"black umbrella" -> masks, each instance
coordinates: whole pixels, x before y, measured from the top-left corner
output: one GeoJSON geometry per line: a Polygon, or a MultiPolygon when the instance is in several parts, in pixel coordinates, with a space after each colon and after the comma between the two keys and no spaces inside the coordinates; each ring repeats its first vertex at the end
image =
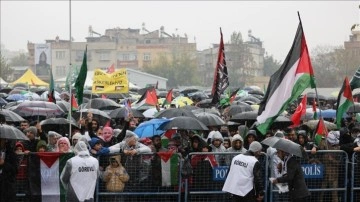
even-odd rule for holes
{"type": "Polygon", "coordinates": [[[159,112],[154,115],[155,118],[170,118],[182,116],[196,118],[196,117],[191,111],[180,108],[168,108],[170,109],[166,109],[159,112]]]}
{"type": "Polygon", "coordinates": [[[16,127],[5,124],[0,124],[0,138],[5,139],[23,140],[29,140],[25,135],[23,132],[16,128],[16,127]]]}
{"type": "Polygon", "coordinates": [[[41,127],[43,131],[47,132],[49,131],[53,131],[57,132],[62,135],[67,134],[69,133],[69,129],[70,123],[72,128],[79,128],[78,124],[73,120],[69,120],[65,118],[50,118],[40,122],[41,127]]]}
{"type": "Polygon", "coordinates": [[[80,115],[80,113],[83,118],[86,118],[88,113],[92,113],[94,119],[95,117],[100,123],[100,125],[105,125],[107,121],[111,119],[111,118],[106,112],[96,109],[81,109],[80,111],[76,111],[73,113],[73,117],[77,120],[79,119],[80,115]]]}
{"type": "Polygon", "coordinates": [[[54,103],[50,102],[42,101],[25,101],[21,103],[12,111],[23,117],[39,116],[52,117],[59,116],[63,116],[65,113],[59,106],[54,103]]]}
{"type": "Polygon", "coordinates": [[[99,98],[99,95],[97,94],[91,92],[93,91],[89,90],[84,90],[83,93],[83,97],[85,97],[89,99],[98,98],[99,98]]]}
{"type": "Polygon", "coordinates": [[[96,98],[90,100],[89,101],[86,106],[86,108],[90,109],[91,108],[103,110],[111,110],[116,109],[122,107],[119,104],[114,101],[110,99],[96,98]]]}
{"type": "Polygon", "coordinates": [[[226,113],[230,116],[232,116],[236,114],[249,111],[253,111],[253,110],[250,105],[232,105],[228,107],[228,109],[223,110],[228,112],[226,113]]]}
{"type": "Polygon", "coordinates": [[[250,111],[248,112],[244,112],[236,114],[230,118],[230,121],[238,122],[239,123],[244,124],[249,127],[255,123],[258,115],[258,112],[256,111],[250,111]]]}
{"type": "Polygon", "coordinates": [[[298,144],[284,138],[273,137],[269,137],[262,141],[261,143],[269,146],[286,152],[297,156],[302,157],[303,152],[301,146],[298,144]]]}
{"type": "Polygon", "coordinates": [[[199,109],[201,108],[191,105],[186,105],[184,106],[179,108],[191,111],[194,110],[199,109]]]}
{"type": "Polygon", "coordinates": [[[281,115],[277,117],[271,126],[272,129],[281,129],[286,128],[293,124],[293,123],[290,118],[289,118],[285,116],[281,115]]]}
{"type": "Polygon", "coordinates": [[[110,112],[110,117],[115,119],[116,118],[126,118],[128,117],[124,117],[129,113],[132,113],[133,117],[138,118],[145,118],[145,116],[138,110],[134,109],[130,109],[130,112],[128,112],[126,108],[124,107],[122,108],[118,108],[110,112]]]}
{"type": "Polygon", "coordinates": [[[220,117],[221,115],[219,111],[215,109],[207,108],[202,108],[198,109],[192,110],[192,113],[196,115],[196,114],[200,113],[204,113],[204,112],[216,115],[220,117]]]}
{"type": "Polygon", "coordinates": [[[1,93],[0,91],[0,96],[1,98],[5,98],[9,95],[6,93],[1,93]]]}
{"type": "Polygon", "coordinates": [[[354,105],[353,105],[349,107],[347,112],[350,113],[359,113],[360,111],[360,103],[356,103],[355,101],[354,105]]]}
{"type": "Polygon", "coordinates": [[[200,90],[196,88],[187,88],[182,90],[179,92],[185,96],[188,96],[188,94],[197,92],[200,90]]]}
{"type": "Polygon", "coordinates": [[[66,114],[68,112],[71,106],[69,102],[63,100],[61,101],[57,101],[56,103],[66,114]]]}
{"type": "Polygon", "coordinates": [[[174,129],[187,130],[208,130],[207,126],[205,126],[202,122],[195,118],[191,117],[179,116],[181,117],[177,117],[173,118],[170,122],[165,123],[159,127],[159,129],[164,130],[174,129]]]}
{"type": "Polygon", "coordinates": [[[207,126],[218,126],[225,125],[225,121],[218,116],[210,113],[202,112],[204,113],[195,114],[196,117],[203,123],[207,126]]]}
{"type": "Polygon", "coordinates": [[[247,96],[245,96],[240,98],[238,101],[245,102],[251,102],[255,104],[259,104],[261,101],[261,100],[251,95],[247,96]]]}
{"type": "Polygon", "coordinates": [[[212,99],[203,99],[205,100],[201,100],[201,101],[197,103],[197,106],[201,108],[209,108],[213,106],[212,101],[212,99]]]}
{"type": "Polygon", "coordinates": [[[0,97],[0,106],[5,106],[8,102],[4,99],[0,97]]]}
{"type": "Polygon", "coordinates": [[[14,89],[10,87],[5,87],[1,89],[0,90],[1,93],[6,93],[7,94],[14,89]]]}
{"type": "Polygon", "coordinates": [[[0,111],[0,116],[3,116],[4,117],[6,122],[21,122],[26,120],[14,112],[7,109],[3,109],[1,110],[0,111]]]}

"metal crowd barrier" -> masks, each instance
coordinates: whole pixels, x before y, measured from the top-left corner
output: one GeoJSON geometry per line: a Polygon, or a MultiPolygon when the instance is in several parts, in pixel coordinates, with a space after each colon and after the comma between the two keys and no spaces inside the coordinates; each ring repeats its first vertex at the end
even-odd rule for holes
{"type": "MultiPolygon", "coordinates": [[[[229,201],[231,196],[227,193],[222,191],[222,188],[227,175],[227,172],[231,163],[233,157],[240,153],[220,152],[201,152],[199,153],[190,153],[188,158],[192,160],[193,170],[192,175],[188,177],[185,186],[185,200],[193,202],[207,202],[211,201],[215,202],[224,201],[229,201]],[[210,164],[211,158],[215,158],[217,164],[210,164]]],[[[265,190],[267,190],[267,185],[266,180],[268,177],[267,162],[267,158],[265,154],[260,156],[259,160],[263,171],[262,174],[264,180],[265,190]]],[[[264,198],[268,197],[266,191],[264,198]]]]}
{"type": "MultiPolygon", "coordinates": [[[[348,164],[348,157],[346,152],[338,150],[320,150],[315,155],[311,155],[310,151],[307,151],[308,159],[302,158],[300,160],[304,175],[306,184],[311,194],[309,201],[319,202],[323,202],[333,201],[331,202],[347,201],[347,184],[348,164]]],[[[289,201],[289,197],[288,193],[283,193],[279,194],[279,190],[268,181],[270,189],[270,197],[269,201],[274,201],[279,202],[284,201],[289,201]]]]}
{"type": "MultiPolygon", "coordinates": [[[[95,200],[100,202],[111,201],[179,201],[190,202],[213,201],[229,201],[230,195],[222,191],[223,184],[226,178],[226,172],[233,156],[239,153],[211,153],[189,153],[190,162],[183,161],[179,156],[175,155],[166,161],[161,159],[158,154],[137,155],[132,157],[121,154],[102,156],[98,158],[103,171],[98,181],[95,194],[95,200]],[[124,187],[118,189],[109,187],[105,181],[106,171],[106,167],[110,165],[110,158],[120,155],[121,162],[130,178],[124,183],[124,187]],[[188,163],[192,164],[191,169],[181,169],[187,167],[188,163]],[[179,172],[183,170],[188,172],[179,172]]],[[[316,155],[312,155],[308,152],[309,159],[300,159],[305,175],[306,183],[311,193],[310,201],[314,201],[318,202],[325,201],[358,201],[360,194],[360,170],[358,166],[359,155],[356,152],[352,157],[352,162],[349,162],[347,153],[337,150],[330,151],[318,151],[316,155]]],[[[289,201],[288,194],[279,194],[278,191],[269,181],[271,171],[268,158],[264,153],[259,159],[263,170],[264,186],[266,190],[265,194],[264,201],[289,201]]],[[[17,201],[29,201],[30,190],[29,189],[29,178],[28,171],[29,155],[23,155],[18,157],[24,162],[19,166],[19,173],[17,177],[17,201]]]]}
{"type": "Polygon", "coordinates": [[[359,165],[360,158],[360,154],[358,153],[353,153],[352,157],[351,166],[352,170],[351,171],[351,176],[349,176],[350,183],[351,185],[351,190],[350,194],[352,201],[354,201],[355,202],[360,200],[360,163],[359,165]]]}

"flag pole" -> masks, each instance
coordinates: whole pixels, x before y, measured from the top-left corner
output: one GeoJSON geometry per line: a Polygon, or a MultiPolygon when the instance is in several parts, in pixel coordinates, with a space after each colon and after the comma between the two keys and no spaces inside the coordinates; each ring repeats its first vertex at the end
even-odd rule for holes
{"type": "MultiPolygon", "coordinates": [[[[321,107],[320,103],[317,89],[316,84],[315,87],[316,100],[318,104],[319,110],[319,118],[323,117],[322,116],[321,110],[320,105],[321,107]]],[[[302,31],[303,29],[302,23],[299,11],[297,11],[300,24],[302,31]]],[[[309,54],[308,48],[306,45],[306,50],[309,54]]],[[[303,34],[304,36],[304,31],[303,34]]]]}
{"type": "MultiPolygon", "coordinates": [[[[71,0],[69,0],[69,72],[71,72],[71,66],[72,68],[71,60],[72,42],[72,37],[71,20],[71,0]]],[[[71,130],[71,126],[72,108],[72,83],[70,78],[69,80],[69,85],[70,103],[70,109],[68,113],[69,113],[69,137],[71,138],[72,131],[71,130]]]]}

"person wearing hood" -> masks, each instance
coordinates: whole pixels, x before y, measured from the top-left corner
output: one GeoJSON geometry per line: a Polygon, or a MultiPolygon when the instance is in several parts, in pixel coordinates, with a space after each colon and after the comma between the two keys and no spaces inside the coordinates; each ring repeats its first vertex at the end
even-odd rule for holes
{"type": "Polygon", "coordinates": [[[107,166],[104,175],[103,179],[106,184],[106,190],[110,192],[121,192],[124,190],[125,184],[129,180],[129,176],[127,172],[121,163],[120,159],[121,159],[120,155],[115,155],[117,156],[111,156],[109,159],[109,166],[107,166]]]}
{"type": "Polygon", "coordinates": [[[280,177],[279,177],[272,179],[272,183],[274,184],[281,183],[287,183],[289,188],[289,194],[290,200],[291,202],[304,201],[308,201],[309,199],[310,193],[305,182],[304,174],[301,166],[296,157],[282,150],[277,149],[277,153],[278,155],[284,162],[285,163],[284,168],[285,169],[287,174],[280,177]]]}
{"type": "MultiPolygon", "coordinates": [[[[243,147],[243,138],[238,134],[237,134],[232,137],[231,147],[226,150],[227,152],[240,153],[244,154],[247,150],[243,147]]],[[[232,158],[238,154],[232,154],[230,155],[226,155],[227,160],[226,161],[227,165],[230,165],[232,158]]]]}
{"type": "Polygon", "coordinates": [[[66,137],[62,137],[59,139],[58,140],[56,144],[55,151],[58,152],[66,153],[71,152],[71,147],[69,139],[66,137]]]}
{"type": "Polygon", "coordinates": [[[257,134],[255,130],[249,130],[246,135],[244,141],[244,145],[245,149],[249,149],[250,144],[254,141],[257,141],[257,134]]]}
{"type": "Polygon", "coordinates": [[[63,136],[58,133],[53,131],[49,131],[48,134],[48,140],[47,145],[48,151],[55,152],[56,148],[56,144],[58,140],[63,136]]]}
{"type": "Polygon", "coordinates": [[[61,173],[60,178],[62,184],[66,190],[66,202],[77,202],[81,201],[92,202],[94,201],[94,195],[97,179],[99,175],[99,163],[97,159],[91,156],[85,142],[79,141],[74,148],[75,157],[70,158],[66,163],[64,168],[61,173]]]}
{"type": "MultiPolygon", "coordinates": [[[[222,135],[219,131],[215,131],[211,140],[211,144],[210,147],[212,148],[212,152],[226,152],[226,148],[222,145],[224,139],[223,139],[222,135]]],[[[224,155],[215,154],[215,158],[219,165],[225,165],[226,161],[226,159],[224,155]]]]}
{"type": "Polygon", "coordinates": [[[71,137],[71,146],[72,144],[71,149],[75,148],[74,147],[82,136],[81,133],[77,132],[71,137]]]}
{"type": "Polygon", "coordinates": [[[147,146],[143,144],[138,141],[138,137],[134,132],[127,130],[126,133],[125,137],[123,141],[114,145],[110,147],[109,146],[110,153],[123,153],[126,155],[133,156],[139,154],[150,153],[151,151],[150,147],[147,146]]]}
{"type": "Polygon", "coordinates": [[[37,145],[36,150],[38,152],[48,152],[48,150],[46,142],[44,140],[40,140],[37,145]]]}
{"type": "Polygon", "coordinates": [[[91,148],[90,153],[96,157],[101,155],[108,154],[110,152],[108,147],[103,147],[103,142],[100,138],[94,137],[89,141],[89,144],[91,148]]]}
{"type": "Polygon", "coordinates": [[[251,201],[253,202],[258,201],[262,201],[264,194],[264,190],[263,179],[261,173],[261,167],[260,163],[257,159],[260,155],[262,150],[262,146],[258,141],[253,141],[250,145],[248,151],[243,154],[239,154],[232,159],[230,166],[222,191],[229,192],[232,196],[233,202],[247,201],[251,201]]]}

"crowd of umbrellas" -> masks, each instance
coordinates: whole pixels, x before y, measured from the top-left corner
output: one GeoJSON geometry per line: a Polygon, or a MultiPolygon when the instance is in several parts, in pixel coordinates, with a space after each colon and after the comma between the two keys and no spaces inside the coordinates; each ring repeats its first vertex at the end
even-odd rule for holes
{"type": "MultiPolygon", "coordinates": [[[[173,129],[207,131],[212,127],[217,127],[234,124],[245,125],[250,128],[256,126],[256,119],[258,115],[258,108],[264,94],[259,88],[253,88],[245,90],[238,94],[234,102],[224,105],[221,109],[210,106],[211,102],[211,98],[203,92],[195,89],[180,91],[178,96],[173,99],[173,103],[177,103],[175,108],[162,108],[158,109],[153,106],[149,106],[145,105],[131,108],[130,113],[136,118],[140,118],[142,121],[134,131],[141,138],[150,137],[163,134],[166,130],[173,129]],[[196,105],[193,105],[194,100],[198,101],[196,105]]],[[[20,87],[14,88],[4,88],[0,90],[0,103],[1,107],[0,114],[4,121],[16,125],[25,120],[37,120],[45,132],[52,130],[64,135],[69,133],[69,127],[81,127],[77,124],[80,117],[87,117],[87,113],[92,113],[94,117],[98,119],[101,125],[105,125],[109,120],[124,119],[128,110],[123,104],[124,99],[120,99],[116,96],[102,97],[92,93],[88,90],[84,91],[84,103],[75,111],[70,111],[71,106],[69,102],[70,93],[66,92],[55,92],[56,104],[47,101],[48,91],[44,89],[37,89],[33,90],[20,87]]],[[[19,129],[2,123],[0,127],[0,137],[10,139],[27,139],[19,129]]],[[[292,125],[289,113],[285,112],[277,118],[271,127],[278,129],[282,129],[292,125]]],[[[280,147],[285,150],[297,146],[284,140],[273,140],[269,139],[263,143],[275,147],[280,147]]],[[[313,130],[317,124],[317,120],[310,120],[314,112],[309,108],[306,114],[303,118],[307,120],[306,124],[313,130]]],[[[335,118],[337,112],[333,109],[321,110],[323,118],[335,118]]],[[[360,104],[355,103],[354,107],[349,108],[349,112],[355,113],[360,112],[360,104]]],[[[325,121],[326,126],[330,129],[335,129],[336,125],[330,122],[325,121]]],[[[137,100],[135,97],[126,97],[133,102],[137,100]]],[[[159,96],[159,103],[165,99],[159,96]]],[[[297,155],[301,156],[301,153],[293,152],[297,155]]]]}

